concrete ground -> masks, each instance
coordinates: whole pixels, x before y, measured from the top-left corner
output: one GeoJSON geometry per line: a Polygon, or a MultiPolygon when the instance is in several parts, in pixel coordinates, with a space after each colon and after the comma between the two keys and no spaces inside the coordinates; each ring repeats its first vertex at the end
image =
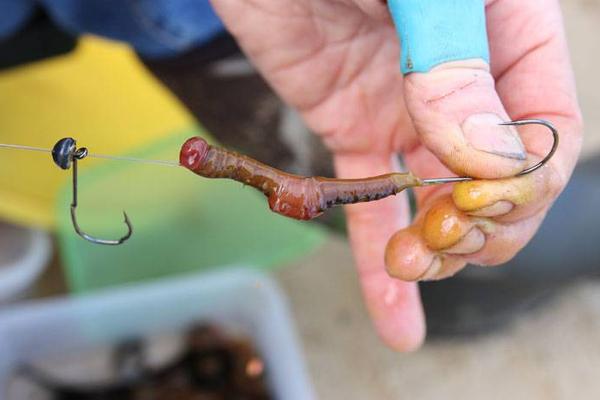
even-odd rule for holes
{"type": "MultiPolygon", "coordinates": [[[[320,398],[329,400],[378,399],[553,399],[600,398],[600,282],[585,282],[573,286],[539,310],[521,315],[511,326],[501,332],[474,339],[428,343],[420,351],[410,354],[398,354],[384,347],[373,330],[361,298],[348,243],[333,236],[317,253],[277,273],[277,277],[289,294],[306,353],[310,371],[320,398]]],[[[583,158],[600,152],[600,113],[596,112],[600,104],[599,56],[600,50],[600,0],[562,0],[580,97],[586,122],[586,131],[583,158]]]]}
{"type": "Polygon", "coordinates": [[[320,399],[461,399],[586,399],[600,397],[600,346],[600,283],[583,283],[572,287],[537,311],[522,314],[513,324],[500,332],[474,339],[428,342],[420,351],[410,354],[395,353],[384,346],[374,332],[361,298],[347,241],[333,237],[318,252],[306,259],[279,271],[276,276],[288,294],[303,342],[310,371],[320,399]]]}

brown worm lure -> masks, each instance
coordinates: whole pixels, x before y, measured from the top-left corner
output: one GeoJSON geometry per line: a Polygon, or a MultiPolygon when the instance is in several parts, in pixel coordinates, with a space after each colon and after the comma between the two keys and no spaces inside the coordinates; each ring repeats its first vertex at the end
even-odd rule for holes
{"type": "MultiPolygon", "coordinates": [[[[320,177],[305,177],[286,173],[266,165],[246,156],[208,144],[204,139],[197,137],[189,138],[180,149],[180,161],[144,159],[124,156],[89,153],[86,147],[77,148],[75,139],[68,137],[58,141],[52,149],[16,144],[0,143],[0,148],[50,153],[55,164],[62,169],[72,169],[72,185],[71,220],[76,233],[91,243],[106,245],[121,245],[132,237],[133,227],[127,215],[123,213],[128,231],[118,239],[105,239],[92,236],[81,229],[76,218],[76,211],[78,203],[78,162],[87,157],[92,157],[110,160],[145,163],[175,167],[182,166],[203,177],[232,179],[255,188],[267,196],[271,210],[285,216],[301,220],[309,220],[318,216],[333,206],[378,200],[398,193],[407,188],[412,187],[470,181],[472,177],[456,177],[421,179],[410,173],[393,173],[361,179],[336,179],[320,177]]],[[[553,136],[552,147],[544,159],[520,172],[517,176],[522,176],[533,172],[542,167],[555,153],[559,142],[558,132],[550,122],[537,119],[529,119],[502,123],[501,125],[521,126],[530,124],[543,126],[550,130],[553,136]]]]}
{"type": "Polygon", "coordinates": [[[272,211],[298,220],[310,220],[320,215],[327,209],[333,206],[378,200],[395,194],[409,187],[423,185],[422,180],[410,173],[392,173],[364,179],[335,179],[320,177],[307,177],[289,174],[266,165],[248,157],[223,148],[212,146],[200,137],[194,137],[187,140],[182,147],[180,154],[180,164],[198,175],[208,178],[223,178],[232,179],[257,189],[267,196],[269,205],[272,211]]]}
{"type": "MultiPolygon", "coordinates": [[[[469,177],[457,177],[421,179],[410,173],[393,173],[361,179],[336,179],[320,177],[307,177],[290,174],[271,167],[251,158],[223,148],[212,146],[200,137],[192,137],[183,144],[180,153],[180,165],[203,177],[232,179],[255,188],[265,194],[272,211],[298,220],[310,220],[320,215],[329,208],[340,205],[374,201],[396,194],[407,188],[413,187],[468,181],[474,179],[469,177]]],[[[543,166],[553,156],[558,144],[558,132],[550,122],[542,120],[522,120],[503,123],[503,125],[519,126],[532,124],[545,126],[552,132],[554,141],[552,148],[543,160],[516,175],[520,176],[528,174],[543,166]]]]}

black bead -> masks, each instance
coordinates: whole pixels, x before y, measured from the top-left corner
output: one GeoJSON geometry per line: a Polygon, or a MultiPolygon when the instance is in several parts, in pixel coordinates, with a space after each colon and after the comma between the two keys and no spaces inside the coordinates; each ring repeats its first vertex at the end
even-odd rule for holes
{"type": "Polygon", "coordinates": [[[70,168],[72,160],[72,156],[76,149],[76,143],[75,139],[68,137],[60,140],[55,144],[52,150],[52,157],[56,165],[65,170],[70,168]]]}

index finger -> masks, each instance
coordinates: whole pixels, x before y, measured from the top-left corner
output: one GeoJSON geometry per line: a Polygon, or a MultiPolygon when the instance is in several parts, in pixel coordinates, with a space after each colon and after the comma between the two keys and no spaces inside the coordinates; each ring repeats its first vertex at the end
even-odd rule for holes
{"type": "MultiPolygon", "coordinates": [[[[409,211],[407,199],[402,195],[403,200],[393,197],[374,202],[346,206],[348,233],[352,247],[366,304],[379,334],[388,345],[397,350],[404,351],[414,350],[420,346],[425,336],[425,323],[417,285],[413,282],[405,282],[392,278],[387,274],[384,262],[384,252],[389,238],[399,229],[409,225],[409,211]]],[[[392,154],[385,156],[374,154],[338,155],[334,156],[337,175],[341,178],[357,178],[367,176],[375,176],[393,171],[392,154]]]]}

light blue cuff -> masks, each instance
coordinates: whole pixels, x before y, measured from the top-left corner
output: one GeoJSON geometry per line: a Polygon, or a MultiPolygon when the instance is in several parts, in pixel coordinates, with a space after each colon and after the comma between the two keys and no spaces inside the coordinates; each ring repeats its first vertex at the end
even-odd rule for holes
{"type": "Polygon", "coordinates": [[[486,27],[484,0],[387,0],[400,39],[402,48],[401,69],[404,74],[415,72],[427,72],[436,66],[445,62],[477,58],[482,59],[489,63],[489,52],[486,27]]]}

